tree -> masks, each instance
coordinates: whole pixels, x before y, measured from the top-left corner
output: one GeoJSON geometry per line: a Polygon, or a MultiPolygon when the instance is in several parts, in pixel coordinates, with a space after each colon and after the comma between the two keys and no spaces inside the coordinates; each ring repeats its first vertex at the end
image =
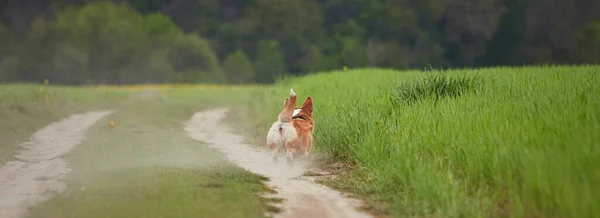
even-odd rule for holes
{"type": "MultiPolygon", "coordinates": [[[[418,67],[431,64],[436,65],[440,64],[444,62],[443,52],[440,51],[442,39],[440,35],[438,26],[442,17],[445,1],[441,0],[382,0],[378,1],[360,0],[355,0],[358,7],[362,9],[359,13],[357,21],[365,30],[365,36],[363,40],[366,43],[371,42],[371,48],[375,48],[373,42],[383,42],[395,44],[397,48],[401,48],[401,52],[396,51],[387,53],[403,53],[403,55],[398,57],[384,57],[378,56],[377,59],[395,59],[396,65],[401,65],[411,67],[418,67]]],[[[379,52],[375,52],[371,50],[370,54],[384,54],[379,52]]],[[[376,59],[370,58],[372,61],[376,59]]]]}
{"type": "Polygon", "coordinates": [[[183,35],[176,39],[174,47],[171,50],[168,57],[173,66],[176,73],[176,77],[178,82],[188,82],[219,83],[226,82],[226,78],[219,65],[219,61],[215,54],[211,49],[209,43],[205,40],[194,34],[183,35]]]}
{"type": "Polygon", "coordinates": [[[14,53],[13,53],[14,39],[11,34],[2,22],[0,22],[0,82],[7,81],[16,80],[18,75],[15,75],[17,69],[16,68],[18,63],[14,53]]]}
{"type": "Polygon", "coordinates": [[[225,78],[220,69],[218,60],[207,41],[194,34],[186,35],[167,16],[157,13],[142,15],[125,5],[118,5],[108,2],[93,2],[80,7],[69,7],[57,13],[54,20],[47,21],[41,18],[34,22],[27,38],[27,48],[19,55],[20,71],[24,72],[25,80],[36,80],[49,79],[57,83],[78,84],[90,81],[97,83],[131,83],[162,82],[179,78],[178,82],[224,82],[225,78]]]}
{"type": "Polygon", "coordinates": [[[253,67],[249,59],[244,52],[238,49],[233,53],[226,57],[222,68],[227,78],[230,83],[248,83],[254,81],[254,72],[253,67]]]}
{"type": "Polygon", "coordinates": [[[364,66],[406,68],[473,66],[549,63],[594,63],[598,60],[596,23],[600,22],[600,1],[588,0],[372,0],[177,0],[121,0],[117,1],[69,0],[52,1],[44,0],[35,4],[12,1],[0,5],[0,20],[6,28],[0,31],[0,77],[14,81],[36,81],[50,79],[58,83],[123,83],[168,81],[179,82],[224,82],[228,78],[220,69],[219,62],[228,60],[238,49],[251,59],[258,82],[269,83],[283,73],[299,74],[339,68],[345,64],[353,68],[364,66]]]}
{"type": "Polygon", "coordinates": [[[321,40],[325,33],[322,27],[323,19],[323,14],[317,0],[290,0],[286,1],[274,0],[256,0],[255,4],[248,8],[246,17],[238,22],[240,37],[247,39],[245,42],[244,49],[251,52],[256,41],[261,40],[273,40],[278,41],[287,67],[289,71],[296,72],[302,70],[302,60],[308,52],[308,47],[312,44],[317,44],[321,40]]]}
{"type": "Polygon", "coordinates": [[[475,61],[486,53],[486,44],[495,34],[499,24],[503,9],[501,0],[457,0],[448,2],[444,12],[443,23],[443,28],[445,40],[448,44],[449,51],[448,56],[455,63],[463,65],[473,65],[475,61]]]}
{"type": "Polygon", "coordinates": [[[303,62],[303,71],[307,73],[311,73],[323,71],[330,70],[337,68],[339,68],[338,61],[334,58],[326,56],[322,54],[318,47],[313,45],[314,46],[310,46],[308,54],[303,62]]]}
{"type": "Polygon", "coordinates": [[[406,68],[411,61],[411,58],[415,58],[407,55],[410,52],[402,48],[399,44],[393,41],[381,41],[372,39],[368,41],[367,49],[367,53],[369,60],[370,65],[373,66],[395,68],[406,68]]]}
{"type": "Polygon", "coordinates": [[[578,32],[577,35],[577,41],[579,49],[577,54],[580,61],[590,63],[599,63],[600,59],[600,21],[598,22],[592,23],[578,32]]]}
{"type": "Polygon", "coordinates": [[[114,83],[131,82],[131,78],[144,78],[143,72],[136,71],[124,72],[124,69],[133,69],[140,65],[139,60],[149,56],[151,52],[146,43],[151,42],[144,26],[144,17],[138,13],[129,9],[126,5],[118,5],[108,2],[93,2],[79,8],[69,7],[56,14],[56,18],[48,23],[47,27],[43,27],[45,22],[40,20],[37,34],[41,34],[45,37],[31,36],[40,40],[49,40],[45,43],[50,47],[47,60],[52,60],[48,64],[51,79],[59,83],[73,83],[77,81],[81,82],[91,80],[102,83],[114,83]]]}
{"type": "Polygon", "coordinates": [[[354,68],[365,67],[369,65],[368,61],[367,52],[364,43],[361,38],[355,37],[344,37],[341,39],[342,45],[341,58],[344,65],[354,68]]]}
{"type": "Polygon", "coordinates": [[[279,42],[270,40],[271,41],[259,41],[257,50],[256,59],[254,63],[254,66],[256,74],[256,81],[260,83],[270,83],[274,82],[277,77],[281,76],[285,73],[286,67],[285,63],[284,56],[279,45],[279,42]]]}
{"type": "Polygon", "coordinates": [[[184,32],[188,33],[195,32],[199,33],[203,36],[213,35],[218,26],[218,0],[180,0],[178,1],[170,1],[169,5],[164,8],[164,12],[169,16],[181,27],[184,32]]]}

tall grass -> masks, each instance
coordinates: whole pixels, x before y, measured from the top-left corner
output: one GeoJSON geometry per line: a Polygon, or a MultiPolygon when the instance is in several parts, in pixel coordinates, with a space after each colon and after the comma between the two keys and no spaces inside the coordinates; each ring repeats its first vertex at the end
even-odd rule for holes
{"type": "Polygon", "coordinates": [[[395,91],[394,89],[392,95],[393,97],[392,102],[411,104],[422,100],[431,99],[437,102],[447,97],[455,98],[461,96],[463,92],[473,89],[475,86],[480,85],[479,77],[468,77],[463,75],[453,76],[448,76],[445,74],[430,74],[428,77],[416,80],[412,83],[406,82],[400,84],[395,91]]]}
{"type": "Polygon", "coordinates": [[[256,91],[248,101],[248,111],[259,115],[256,130],[266,130],[281,109],[281,103],[292,86],[302,99],[307,95],[313,96],[315,107],[314,117],[316,123],[314,148],[338,160],[354,163],[359,168],[347,178],[337,181],[336,185],[364,195],[375,205],[384,201],[383,209],[396,216],[437,217],[600,217],[600,211],[600,111],[600,68],[596,66],[579,67],[499,68],[449,71],[432,75],[424,72],[403,72],[375,69],[356,70],[315,75],[283,81],[269,91],[256,91]]]}

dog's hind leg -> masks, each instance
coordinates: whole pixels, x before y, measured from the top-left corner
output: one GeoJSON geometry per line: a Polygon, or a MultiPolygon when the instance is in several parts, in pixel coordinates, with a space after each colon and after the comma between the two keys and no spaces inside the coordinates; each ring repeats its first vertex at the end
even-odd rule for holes
{"type": "Polygon", "coordinates": [[[293,160],[293,154],[291,150],[292,149],[287,148],[287,153],[286,158],[288,163],[291,163],[293,160]]]}
{"type": "Polygon", "coordinates": [[[304,151],[304,156],[308,156],[311,152],[312,144],[309,144],[304,151]]]}
{"type": "Polygon", "coordinates": [[[277,163],[278,161],[279,150],[280,146],[276,145],[278,144],[274,142],[271,142],[267,145],[271,148],[272,154],[272,158],[273,162],[277,163]]]}
{"type": "Polygon", "coordinates": [[[304,157],[308,156],[310,154],[312,146],[312,137],[308,137],[310,138],[304,138],[303,143],[305,145],[301,150],[304,157]]]}
{"type": "Polygon", "coordinates": [[[294,148],[292,144],[294,142],[286,142],[285,145],[287,153],[286,154],[286,158],[288,163],[291,163],[293,160],[293,154],[299,149],[294,148]]]}
{"type": "Polygon", "coordinates": [[[307,148],[308,149],[303,149],[303,156],[305,157],[309,155],[310,153],[309,149],[307,148]]]}

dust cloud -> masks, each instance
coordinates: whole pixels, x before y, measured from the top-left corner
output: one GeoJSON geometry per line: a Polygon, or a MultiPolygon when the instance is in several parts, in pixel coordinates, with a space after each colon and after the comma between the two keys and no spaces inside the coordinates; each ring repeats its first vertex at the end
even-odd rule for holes
{"type": "Polygon", "coordinates": [[[367,213],[358,210],[359,201],[345,197],[339,192],[322,185],[316,183],[307,177],[302,176],[310,165],[310,158],[304,159],[296,159],[293,164],[289,165],[284,161],[273,163],[269,152],[263,148],[243,144],[244,138],[233,133],[229,127],[222,123],[228,112],[229,108],[220,108],[195,113],[186,123],[185,130],[191,138],[201,141],[208,142],[210,146],[223,152],[232,162],[249,171],[269,178],[267,185],[273,188],[278,193],[273,196],[285,199],[279,206],[284,210],[280,213],[272,214],[276,217],[294,218],[299,217],[317,217],[346,218],[373,217],[367,213]]]}

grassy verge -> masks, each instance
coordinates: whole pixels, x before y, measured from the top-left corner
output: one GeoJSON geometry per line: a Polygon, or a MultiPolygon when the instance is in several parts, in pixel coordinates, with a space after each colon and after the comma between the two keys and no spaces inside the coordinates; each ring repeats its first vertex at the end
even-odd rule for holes
{"type": "Polygon", "coordinates": [[[68,190],[57,197],[31,210],[31,217],[233,217],[263,217],[264,212],[270,209],[259,194],[269,190],[261,183],[265,178],[244,171],[227,162],[221,154],[187,137],[183,130],[183,124],[194,112],[210,107],[227,105],[232,101],[246,98],[244,90],[253,88],[238,88],[232,87],[208,88],[199,86],[189,87],[182,86],[160,91],[139,90],[135,87],[110,87],[86,88],[46,87],[53,90],[54,98],[46,99],[37,85],[2,85],[3,94],[1,99],[3,118],[10,118],[11,122],[1,128],[11,129],[21,137],[14,137],[15,146],[3,146],[7,151],[16,148],[16,142],[21,141],[37,129],[71,113],[94,109],[115,109],[115,113],[104,118],[91,128],[87,140],[66,156],[72,171],[67,177],[68,190]],[[115,121],[116,126],[111,128],[107,125],[109,120],[115,121]],[[27,111],[14,117],[21,110],[27,111]],[[15,104],[21,109],[13,109],[15,104]]]}
{"type": "Polygon", "coordinates": [[[433,72],[400,72],[388,70],[366,69],[315,75],[283,81],[272,88],[254,92],[240,117],[248,117],[250,113],[256,125],[254,135],[263,135],[281,108],[283,98],[288,95],[288,89],[292,86],[302,99],[307,95],[313,96],[315,104],[315,149],[337,160],[353,164],[358,168],[338,180],[328,181],[330,185],[360,194],[376,209],[397,217],[409,216],[414,217],[596,217],[600,212],[600,173],[600,94],[600,66],[573,67],[556,67],[498,68],[474,70],[461,70],[445,72],[446,78],[433,72]]]}

